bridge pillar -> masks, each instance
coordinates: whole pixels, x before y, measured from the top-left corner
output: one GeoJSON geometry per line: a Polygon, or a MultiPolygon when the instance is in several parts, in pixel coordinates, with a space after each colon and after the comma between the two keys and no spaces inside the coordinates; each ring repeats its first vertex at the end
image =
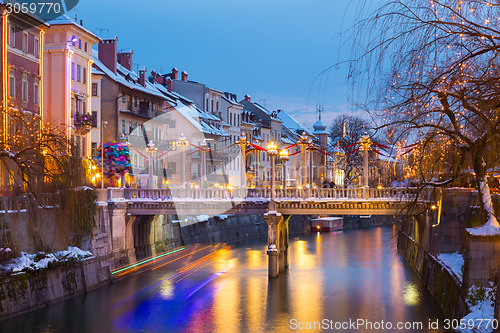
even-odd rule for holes
{"type": "Polygon", "coordinates": [[[264,214],[264,219],[268,226],[268,247],[267,251],[268,257],[268,269],[269,277],[273,278],[278,276],[280,271],[283,271],[288,265],[288,234],[287,221],[285,222],[282,215],[271,209],[268,213],[264,214]]]}

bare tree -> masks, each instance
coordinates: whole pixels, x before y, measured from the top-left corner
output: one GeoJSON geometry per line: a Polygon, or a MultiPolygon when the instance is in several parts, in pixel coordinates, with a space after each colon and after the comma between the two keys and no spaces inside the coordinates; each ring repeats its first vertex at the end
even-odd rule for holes
{"type": "Polygon", "coordinates": [[[338,147],[343,149],[345,153],[345,184],[353,184],[358,177],[361,177],[362,171],[363,159],[361,155],[357,150],[360,147],[356,144],[360,142],[362,137],[367,130],[365,127],[365,120],[357,116],[346,114],[341,114],[333,120],[330,130],[330,137],[336,142],[338,142],[338,147]]]}
{"type": "MultiPolygon", "coordinates": [[[[398,126],[401,130],[402,137],[421,142],[419,164],[421,171],[419,175],[423,184],[441,185],[454,180],[465,161],[469,159],[475,172],[480,195],[482,217],[485,223],[484,230],[493,233],[500,233],[500,226],[495,216],[487,179],[487,171],[499,158],[489,153],[490,148],[497,146],[500,138],[500,66],[499,62],[500,40],[500,4],[479,0],[462,1],[458,0],[393,0],[378,8],[356,24],[353,34],[355,59],[350,74],[352,78],[364,83],[363,89],[358,90],[374,120],[378,121],[379,128],[386,126],[398,126]],[[448,168],[453,176],[442,183],[432,182],[428,178],[429,160],[438,171],[448,168]]],[[[367,0],[360,5],[368,5],[367,0]]]]}
{"type": "Polygon", "coordinates": [[[35,193],[39,192],[73,187],[83,185],[86,181],[85,170],[83,166],[83,162],[75,148],[67,137],[65,130],[52,127],[48,124],[41,126],[39,118],[28,113],[16,112],[11,112],[9,116],[9,132],[0,138],[0,164],[3,170],[4,177],[3,182],[9,185],[1,190],[13,194],[25,192],[35,193]]]}

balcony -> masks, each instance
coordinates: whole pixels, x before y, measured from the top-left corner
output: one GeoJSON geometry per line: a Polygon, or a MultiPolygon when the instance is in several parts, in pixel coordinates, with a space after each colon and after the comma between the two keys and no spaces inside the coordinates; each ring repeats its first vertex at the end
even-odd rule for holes
{"type": "Polygon", "coordinates": [[[96,124],[96,118],[88,113],[86,114],[76,114],[74,117],[74,125],[78,134],[83,135],[87,134],[90,130],[93,124],[96,124]]]}

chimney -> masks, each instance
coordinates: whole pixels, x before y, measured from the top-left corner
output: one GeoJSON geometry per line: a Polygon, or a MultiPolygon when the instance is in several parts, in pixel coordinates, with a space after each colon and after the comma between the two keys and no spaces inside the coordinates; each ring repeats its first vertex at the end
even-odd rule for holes
{"type": "Polygon", "coordinates": [[[117,53],[117,61],[124,67],[130,71],[133,71],[133,61],[132,63],[133,50],[132,49],[125,51],[123,50],[117,53]]]}
{"type": "Polygon", "coordinates": [[[224,95],[226,99],[229,99],[229,93],[228,92],[224,92],[224,95]]]}
{"type": "Polygon", "coordinates": [[[146,68],[144,65],[143,67],[139,68],[139,83],[144,87],[146,87],[146,82],[145,78],[146,68]]]}
{"type": "Polygon", "coordinates": [[[244,97],[247,102],[251,102],[251,96],[247,94],[248,95],[244,95],[246,96],[244,97]]]}
{"type": "Polygon", "coordinates": [[[109,69],[116,75],[117,69],[117,43],[118,39],[116,36],[112,39],[108,39],[104,40],[98,44],[98,59],[109,69]]]}
{"type": "Polygon", "coordinates": [[[164,84],[164,77],[157,73],[156,72],[153,76],[154,80],[154,82],[161,84],[164,84]]]}
{"type": "Polygon", "coordinates": [[[166,84],[168,92],[172,93],[173,89],[173,83],[171,79],[169,78],[166,79],[166,84]]]}
{"type": "Polygon", "coordinates": [[[187,82],[188,80],[188,73],[185,71],[184,70],[181,74],[182,81],[183,81],[187,82]]]}
{"type": "Polygon", "coordinates": [[[83,20],[80,20],[80,26],[83,26],[83,20]]]}
{"type": "Polygon", "coordinates": [[[178,72],[177,68],[173,67],[175,68],[172,68],[172,72],[171,79],[174,80],[178,80],[178,72]]]}

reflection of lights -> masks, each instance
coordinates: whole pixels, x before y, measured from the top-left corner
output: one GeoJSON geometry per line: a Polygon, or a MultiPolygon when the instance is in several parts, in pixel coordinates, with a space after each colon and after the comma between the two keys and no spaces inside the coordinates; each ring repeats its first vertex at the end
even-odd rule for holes
{"type": "Polygon", "coordinates": [[[225,270],[214,274],[204,282],[198,287],[194,290],[187,296],[186,296],[184,300],[186,300],[205,286],[211,282],[224,274],[230,269],[234,266],[230,266],[232,267],[229,267],[225,270]]]}
{"type": "Polygon", "coordinates": [[[407,305],[415,305],[419,304],[420,300],[420,293],[415,283],[407,283],[403,292],[403,296],[404,300],[407,305]]]}
{"type": "MultiPolygon", "coordinates": [[[[152,261],[173,253],[178,252],[185,249],[185,247],[182,247],[171,251],[165,252],[159,255],[144,259],[133,264],[125,266],[121,268],[119,268],[113,271],[112,272],[113,275],[116,274],[138,267],[138,266],[143,265],[152,261]]],[[[125,273],[121,274],[122,275],[125,273]]]]}
{"type": "Polygon", "coordinates": [[[436,205],[432,205],[431,208],[433,210],[434,210],[438,207],[436,205]]]}

